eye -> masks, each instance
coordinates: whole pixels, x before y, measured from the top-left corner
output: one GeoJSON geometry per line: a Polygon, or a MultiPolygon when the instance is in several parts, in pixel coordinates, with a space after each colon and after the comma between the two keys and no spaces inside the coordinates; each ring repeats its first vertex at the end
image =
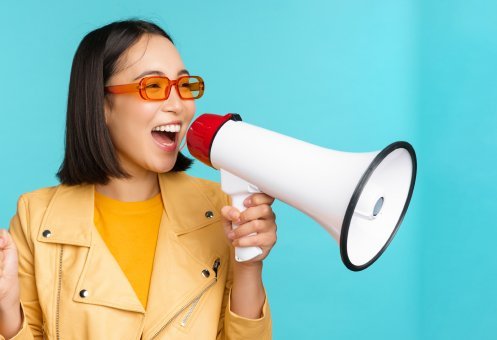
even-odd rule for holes
{"type": "Polygon", "coordinates": [[[148,83],[146,86],[146,88],[160,88],[162,87],[160,83],[148,83]]]}

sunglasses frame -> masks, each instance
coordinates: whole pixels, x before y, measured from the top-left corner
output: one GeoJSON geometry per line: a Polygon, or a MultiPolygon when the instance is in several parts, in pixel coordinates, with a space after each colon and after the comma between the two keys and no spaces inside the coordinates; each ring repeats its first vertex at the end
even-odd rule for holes
{"type": "Polygon", "coordinates": [[[201,98],[203,94],[205,89],[205,85],[203,79],[199,76],[182,76],[175,80],[172,80],[167,77],[163,76],[149,76],[141,79],[139,83],[135,83],[118,85],[107,86],[104,88],[106,93],[117,94],[121,94],[139,92],[141,98],[148,101],[159,101],[168,99],[172,88],[174,86],[179,97],[184,100],[193,100],[201,98]],[[146,87],[143,85],[150,79],[156,79],[154,78],[167,79],[169,83],[165,90],[164,98],[156,99],[152,99],[147,96],[146,91],[146,87]],[[198,97],[194,98],[184,98],[181,94],[178,85],[180,81],[185,78],[196,78],[199,82],[199,93],[198,97]]]}

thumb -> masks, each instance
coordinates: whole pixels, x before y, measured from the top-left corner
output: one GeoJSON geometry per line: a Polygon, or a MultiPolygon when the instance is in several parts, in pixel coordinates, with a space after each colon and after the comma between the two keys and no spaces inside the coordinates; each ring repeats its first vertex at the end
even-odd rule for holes
{"type": "Polygon", "coordinates": [[[5,251],[13,250],[15,251],[17,250],[12,238],[7,230],[4,229],[0,229],[0,250],[5,251]]]}
{"type": "Polygon", "coordinates": [[[240,217],[240,212],[235,207],[229,206],[225,206],[221,209],[221,213],[227,222],[239,223],[240,217]]]}
{"type": "Polygon", "coordinates": [[[223,218],[223,222],[224,230],[227,236],[231,232],[233,228],[232,223],[236,224],[240,222],[240,212],[235,208],[231,206],[224,206],[221,210],[221,214],[223,218]]]}
{"type": "Polygon", "coordinates": [[[3,275],[8,276],[12,276],[17,275],[18,265],[18,258],[17,249],[13,240],[11,236],[6,229],[0,229],[0,259],[3,263],[3,275]]]}

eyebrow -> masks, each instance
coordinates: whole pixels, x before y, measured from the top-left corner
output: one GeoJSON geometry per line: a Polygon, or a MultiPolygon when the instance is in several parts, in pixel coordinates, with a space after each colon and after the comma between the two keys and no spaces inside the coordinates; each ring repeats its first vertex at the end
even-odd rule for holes
{"type": "MultiPolygon", "coordinates": [[[[143,72],[135,78],[134,77],[133,81],[143,78],[144,76],[151,75],[157,75],[162,76],[166,75],[162,72],[157,70],[148,70],[143,72]]],[[[183,69],[178,72],[177,76],[185,75],[190,75],[190,74],[187,69],[183,69]]]]}
{"type": "Polygon", "coordinates": [[[184,75],[182,74],[190,75],[189,71],[185,69],[183,69],[179,71],[177,75],[177,76],[184,75]]]}

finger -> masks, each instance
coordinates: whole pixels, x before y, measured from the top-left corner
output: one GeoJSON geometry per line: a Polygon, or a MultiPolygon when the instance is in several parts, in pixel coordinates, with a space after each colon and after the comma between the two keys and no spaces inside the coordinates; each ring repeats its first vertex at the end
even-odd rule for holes
{"type": "Polygon", "coordinates": [[[232,231],[232,239],[236,239],[244,237],[254,233],[259,233],[276,232],[276,226],[273,221],[263,220],[253,220],[241,225],[237,228],[232,231]]]}
{"type": "Polygon", "coordinates": [[[254,246],[261,247],[264,251],[272,248],[276,241],[276,233],[261,233],[259,234],[250,236],[246,236],[238,239],[236,239],[232,242],[233,246],[238,247],[249,247],[254,246]]]}
{"type": "Polygon", "coordinates": [[[250,196],[244,200],[244,204],[246,208],[256,206],[261,204],[265,204],[272,205],[275,199],[272,197],[264,193],[255,193],[250,196]]]}
{"type": "Polygon", "coordinates": [[[240,214],[240,224],[243,224],[250,221],[258,219],[273,220],[275,220],[275,215],[270,205],[264,204],[260,205],[248,208],[240,214]]]}

